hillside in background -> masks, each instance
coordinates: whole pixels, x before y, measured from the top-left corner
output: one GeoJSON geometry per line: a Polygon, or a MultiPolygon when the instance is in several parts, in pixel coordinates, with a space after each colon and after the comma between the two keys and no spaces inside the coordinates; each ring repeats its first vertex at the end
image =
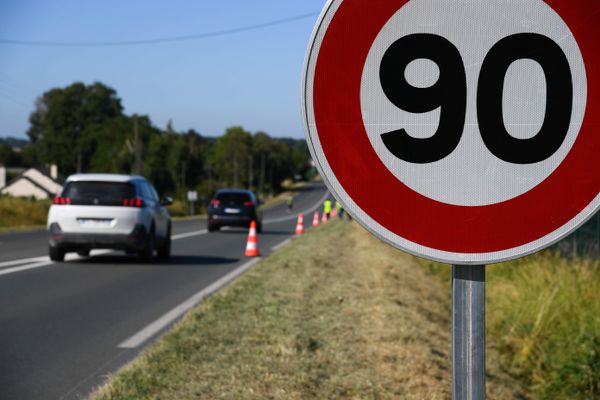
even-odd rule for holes
{"type": "Polygon", "coordinates": [[[7,145],[13,148],[20,148],[18,149],[25,147],[29,142],[27,141],[29,140],[12,137],[0,137],[0,145],[7,145]]]}

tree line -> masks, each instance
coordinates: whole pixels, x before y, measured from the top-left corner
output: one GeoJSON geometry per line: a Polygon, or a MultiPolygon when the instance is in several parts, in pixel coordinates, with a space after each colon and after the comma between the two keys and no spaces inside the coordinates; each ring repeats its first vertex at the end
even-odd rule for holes
{"type": "Polygon", "coordinates": [[[29,144],[17,151],[5,144],[0,144],[0,163],[9,166],[26,166],[55,163],[63,175],[79,172],[135,173],[144,175],[151,180],[159,192],[173,195],[182,198],[187,190],[193,189],[206,199],[219,187],[233,187],[250,188],[263,195],[278,191],[283,180],[299,175],[306,176],[310,169],[308,149],[304,140],[271,138],[266,132],[250,133],[240,126],[229,127],[219,138],[204,137],[193,129],[178,133],[170,120],[164,129],[154,126],[147,115],[125,115],[121,101],[114,89],[98,82],[88,85],[77,82],[63,88],[55,88],[46,92],[36,100],[35,107],[29,118],[30,126],[27,132],[29,144]]]}

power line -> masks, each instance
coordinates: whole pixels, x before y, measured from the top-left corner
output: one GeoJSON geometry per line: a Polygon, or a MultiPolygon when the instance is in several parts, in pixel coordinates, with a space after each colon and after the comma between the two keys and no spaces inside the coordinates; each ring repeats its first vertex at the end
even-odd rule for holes
{"type": "Polygon", "coordinates": [[[313,11],[312,13],[299,15],[283,19],[252,25],[218,31],[188,35],[149,39],[122,41],[86,42],[62,42],[32,41],[0,38],[0,44],[27,46],[48,47],[102,47],[125,46],[147,45],[196,40],[228,35],[266,28],[316,16],[320,13],[313,11]]]}

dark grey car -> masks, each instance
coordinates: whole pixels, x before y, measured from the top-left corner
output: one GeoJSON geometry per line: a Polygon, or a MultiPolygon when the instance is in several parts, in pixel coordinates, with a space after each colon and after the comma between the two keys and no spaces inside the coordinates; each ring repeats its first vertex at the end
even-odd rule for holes
{"type": "Polygon", "coordinates": [[[257,232],[262,232],[262,213],[258,199],[252,191],[241,189],[220,189],[213,197],[210,202],[208,209],[208,231],[213,232],[224,226],[245,227],[249,227],[252,220],[256,221],[257,232]]]}

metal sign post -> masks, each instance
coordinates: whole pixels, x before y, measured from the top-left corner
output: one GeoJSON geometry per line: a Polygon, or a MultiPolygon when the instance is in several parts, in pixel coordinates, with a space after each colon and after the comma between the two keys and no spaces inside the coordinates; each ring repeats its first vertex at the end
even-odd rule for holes
{"type": "Polygon", "coordinates": [[[470,266],[460,265],[452,265],[452,400],[485,400],[485,337],[486,333],[485,314],[485,265],[470,266]]]}
{"type": "Polygon", "coordinates": [[[194,207],[198,197],[197,195],[197,191],[188,191],[187,195],[190,206],[190,215],[194,215],[195,212],[194,207]]]}

